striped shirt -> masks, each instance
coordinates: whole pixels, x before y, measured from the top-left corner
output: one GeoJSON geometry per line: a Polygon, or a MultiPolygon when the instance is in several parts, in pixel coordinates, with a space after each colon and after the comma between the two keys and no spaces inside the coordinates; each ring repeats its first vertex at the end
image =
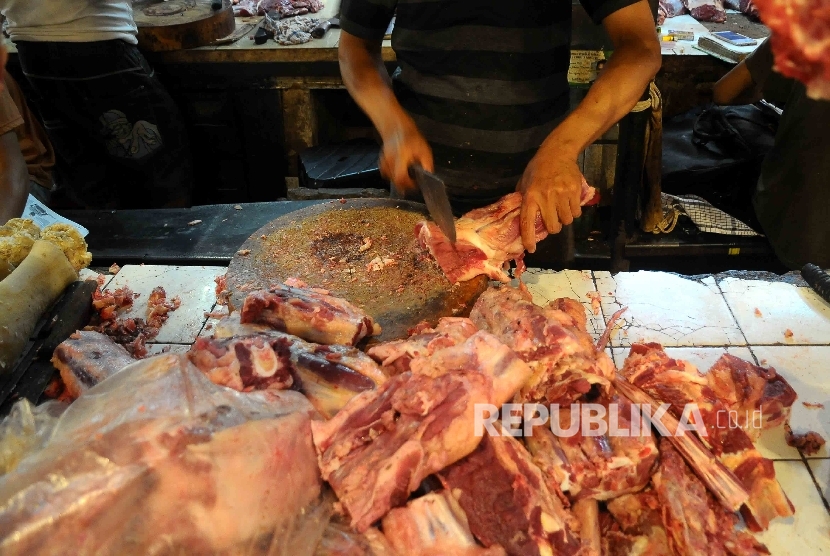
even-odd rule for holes
{"type": "MultiPolygon", "coordinates": [[[[542,142],[563,118],[569,107],[568,71],[570,60],[572,0],[342,0],[340,21],[342,29],[360,38],[378,40],[382,38],[392,17],[396,16],[392,40],[399,66],[393,77],[394,90],[400,103],[411,116],[433,149],[437,173],[445,179],[451,199],[464,203],[485,204],[515,189],[524,170],[542,142]]],[[[596,24],[623,7],[633,4],[638,0],[580,0],[596,24]]]]}

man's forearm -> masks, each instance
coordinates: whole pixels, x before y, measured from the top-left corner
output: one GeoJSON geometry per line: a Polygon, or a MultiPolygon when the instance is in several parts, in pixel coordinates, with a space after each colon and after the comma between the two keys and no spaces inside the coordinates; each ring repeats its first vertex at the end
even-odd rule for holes
{"type": "Polygon", "coordinates": [[[569,157],[576,159],[582,151],[599,138],[630,111],[640,99],[645,89],[660,68],[660,53],[643,45],[634,44],[622,46],[615,51],[601,74],[591,87],[586,96],[576,109],[553,131],[543,144],[543,148],[553,148],[569,157]]]}
{"type": "Polygon", "coordinates": [[[382,61],[380,43],[374,44],[342,31],[339,51],[340,69],[344,83],[351,96],[372,121],[382,138],[388,137],[400,125],[415,125],[399,104],[392,89],[391,80],[382,61]]]}
{"type": "Polygon", "coordinates": [[[27,166],[21,152],[16,134],[12,131],[0,136],[0,226],[12,218],[20,217],[25,207],[28,194],[29,175],[27,166]]]}

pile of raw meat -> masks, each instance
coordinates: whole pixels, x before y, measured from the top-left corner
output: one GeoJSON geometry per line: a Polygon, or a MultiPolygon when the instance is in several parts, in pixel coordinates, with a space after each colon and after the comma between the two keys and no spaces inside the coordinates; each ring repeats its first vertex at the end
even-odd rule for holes
{"type": "MultiPolygon", "coordinates": [[[[739,524],[741,515],[750,531],[765,530],[775,518],[793,516],[794,509],[776,479],[774,467],[752,445],[761,428],[781,427],[787,420],[796,392],[776,373],[725,354],[705,375],[689,363],[669,357],[658,344],[634,344],[621,371],[587,332],[585,309],[576,299],[558,299],[545,306],[534,305],[527,291],[504,285],[485,290],[467,318],[455,317],[417,326],[406,339],[371,344],[381,327],[358,307],[296,280],[248,295],[241,309],[215,325],[212,337],[199,339],[185,356],[164,355],[130,364],[126,352],[103,333],[83,331],[60,346],[54,357],[75,400],[48,431],[48,440],[0,480],[0,552],[4,554],[218,554],[315,556],[554,555],[759,555],[769,551],[739,524]],[[669,405],[649,422],[640,419],[632,404],[661,405],[669,405]],[[677,435],[689,403],[697,404],[693,432],[677,435]],[[587,411],[594,411],[593,426],[573,426],[587,411]],[[545,417],[553,403],[561,408],[552,427],[545,417]]],[[[452,267],[459,277],[489,272],[506,279],[501,264],[523,254],[498,242],[516,240],[510,199],[466,216],[470,224],[458,239],[498,258],[455,257],[452,267]]]]}
{"type": "Polygon", "coordinates": [[[659,0],[658,9],[658,25],[662,25],[666,19],[689,13],[696,19],[700,21],[726,22],[726,8],[734,9],[754,19],[758,19],[758,11],[754,4],[755,0],[659,0]]]}
{"type": "Polygon", "coordinates": [[[281,18],[303,15],[310,13],[316,13],[322,10],[324,6],[322,0],[233,0],[234,16],[249,16],[264,15],[269,12],[273,11],[277,11],[281,18]]]}

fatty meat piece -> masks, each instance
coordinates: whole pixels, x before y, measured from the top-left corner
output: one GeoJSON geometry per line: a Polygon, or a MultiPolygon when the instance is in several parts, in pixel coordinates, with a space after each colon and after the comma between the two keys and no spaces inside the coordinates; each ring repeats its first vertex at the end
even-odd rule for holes
{"type": "Polygon", "coordinates": [[[722,23],[726,21],[726,14],[722,0],[683,0],[685,7],[696,20],[701,21],[706,21],[722,23]]]}
{"type": "Polygon", "coordinates": [[[65,387],[65,396],[69,401],[77,399],[81,394],[123,368],[135,362],[123,346],[116,343],[106,335],[92,331],[77,331],[70,338],[58,345],[54,352],[51,361],[60,374],[65,387]]]}

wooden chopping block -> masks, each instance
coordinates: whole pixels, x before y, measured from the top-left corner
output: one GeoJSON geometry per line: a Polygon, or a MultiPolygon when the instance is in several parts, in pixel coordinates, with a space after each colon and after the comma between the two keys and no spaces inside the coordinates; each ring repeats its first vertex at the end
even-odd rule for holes
{"type": "Polygon", "coordinates": [[[134,17],[138,30],[139,47],[146,51],[157,52],[186,49],[209,45],[231,34],[235,29],[235,22],[231,0],[222,0],[222,8],[214,11],[211,0],[136,0],[133,4],[134,17]]]}
{"type": "Polygon", "coordinates": [[[426,206],[408,201],[382,199],[344,199],[302,209],[276,219],[253,234],[242,246],[231,262],[226,278],[230,305],[239,310],[249,292],[279,283],[290,277],[301,279],[313,287],[323,288],[363,309],[382,326],[382,335],[369,339],[370,343],[406,337],[409,329],[424,320],[434,325],[441,317],[467,315],[478,297],[490,283],[484,276],[456,285],[450,283],[428,253],[418,245],[414,232],[415,223],[427,218],[426,206]]]}

